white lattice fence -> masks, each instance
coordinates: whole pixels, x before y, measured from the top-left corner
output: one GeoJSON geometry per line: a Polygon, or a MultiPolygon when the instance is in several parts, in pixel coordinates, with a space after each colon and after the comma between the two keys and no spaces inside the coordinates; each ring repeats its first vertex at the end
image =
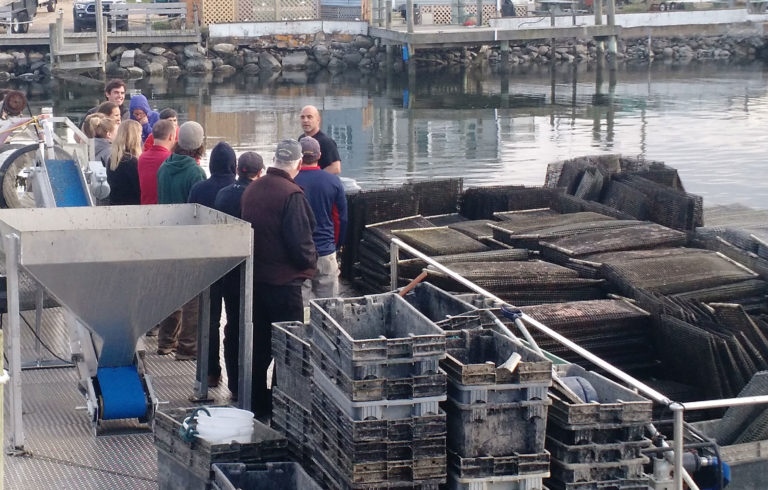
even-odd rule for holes
{"type": "Polygon", "coordinates": [[[203,24],[238,22],[260,22],[280,20],[302,20],[319,18],[319,2],[315,0],[203,0],[203,24]]]}
{"type": "Polygon", "coordinates": [[[204,25],[219,23],[227,23],[236,21],[236,4],[231,0],[203,0],[203,15],[202,21],[204,25]]]}
{"type": "MultiPolygon", "coordinates": [[[[439,25],[458,24],[461,19],[453,19],[452,9],[452,5],[426,5],[420,4],[418,8],[418,14],[416,17],[416,23],[430,23],[439,25]]],[[[484,25],[489,24],[489,19],[499,17],[501,17],[494,4],[484,4],[482,8],[484,25]]],[[[477,11],[476,4],[465,4],[463,10],[459,14],[460,18],[463,12],[464,17],[475,16],[477,11]]]]}

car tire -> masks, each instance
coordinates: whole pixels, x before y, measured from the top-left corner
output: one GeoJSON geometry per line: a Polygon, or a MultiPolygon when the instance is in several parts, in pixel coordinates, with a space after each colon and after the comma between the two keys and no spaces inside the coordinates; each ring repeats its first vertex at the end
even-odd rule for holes
{"type": "Polygon", "coordinates": [[[57,4],[57,0],[48,0],[47,7],[47,11],[50,12],[54,12],[57,4]]]}
{"type": "Polygon", "coordinates": [[[123,31],[127,31],[128,29],[128,20],[126,19],[118,19],[117,22],[116,26],[118,30],[123,31]]]}
{"type": "Polygon", "coordinates": [[[74,21],[74,32],[78,33],[82,31],[83,29],[82,24],[81,24],[76,21],[74,21]]]}

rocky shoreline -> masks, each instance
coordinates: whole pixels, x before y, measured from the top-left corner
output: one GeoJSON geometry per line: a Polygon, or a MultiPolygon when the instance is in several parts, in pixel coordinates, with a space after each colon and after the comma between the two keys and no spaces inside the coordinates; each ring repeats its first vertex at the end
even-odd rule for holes
{"type": "MultiPolygon", "coordinates": [[[[149,77],[177,77],[183,74],[212,74],[222,79],[240,72],[249,76],[270,76],[278,72],[303,72],[310,75],[323,70],[336,73],[353,70],[372,74],[388,68],[386,48],[368,36],[332,35],[319,33],[314,35],[280,36],[264,36],[246,46],[225,42],[209,42],[205,45],[121,46],[113,49],[109,54],[110,61],[106,65],[107,76],[134,79],[149,77]]],[[[714,36],[708,37],[640,39],[620,39],[617,56],[619,62],[647,62],[662,60],[666,62],[685,63],[694,61],[725,60],[732,62],[748,62],[768,59],[768,38],[761,36],[714,36]]],[[[597,44],[591,40],[559,41],[554,47],[547,41],[511,44],[506,63],[510,66],[556,63],[587,63],[596,61],[598,55],[597,44]]],[[[16,49],[0,53],[0,82],[16,79],[27,81],[50,77],[51,69],[48,52],[16,49]]],[[[498,47],[478,46],[469,48],[418,51],[414,59],[419,66],[455,66],[487,63],[498,67],[505,61],[498,47]]],[[[399,49],[392,47],[392,70],[399,71],[404,68],[399,49]]]]}

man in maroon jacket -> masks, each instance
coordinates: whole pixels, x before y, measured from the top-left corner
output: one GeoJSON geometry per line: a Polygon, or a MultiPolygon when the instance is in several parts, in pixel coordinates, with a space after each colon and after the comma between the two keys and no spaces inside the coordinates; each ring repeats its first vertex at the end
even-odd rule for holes
{"type": "Polygon", "coordinates": [[[252,409],[256,416],[263,417],[271,414],[271,395],[266,385],[266,373],[271,360],[271,323],[285,321],[303,321],[302,282],[314,276],[317,260],[317,254],[312,238],[315,222],[312,210],[301,189],[293,180],[300,170],[302,163],[302,147],[296,140],[283,140],[277,146],[273,166],[267,170],[266,175],[250,184],[243,194],[241,203],[242,219],[251,223],[254,230],[253,311],[253,344],[252,409]]]}

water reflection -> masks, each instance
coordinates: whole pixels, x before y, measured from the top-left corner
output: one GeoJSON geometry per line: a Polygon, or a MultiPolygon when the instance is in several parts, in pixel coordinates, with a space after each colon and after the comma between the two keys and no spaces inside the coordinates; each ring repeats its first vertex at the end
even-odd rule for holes
{"type": "MultiPolygon", "coordinates": [[[[313,75],[306,84],[303,75],[236,78],[223,82],[210,77],[142,81],[135,83],[157,108],[174,107],[183,118],[195,119],[206,127],[210,146],[224,138],[240,151],[255,150],[268,157],[279,139],[300,135],[298,111],[305,104],[317,105],[324,113],[323,129],[338,141],[345,175],[357,179],[363,187],[378,187],[411,180],[463,176],[468,184],[542,184],[548,162],[592,153],[624,153],[667,162],[679,169],[688,191],[704,195],[706,204],[737,202],[768,209],[768,183],[761,176],[766,174],[765,146],[768,111],[764,66],[709,63],[683,66],[669,64],[627,65],[614,69],[601,65],[543,65],[497,72],[488,68],[467,70],[462,68],[386,74],[378,79],[353,72],[313,75]]],[[[78,118],[99,101],[99,90],[63,84],[33,91],[32,106],[54,103],[57,112],[78,118]]]]}

